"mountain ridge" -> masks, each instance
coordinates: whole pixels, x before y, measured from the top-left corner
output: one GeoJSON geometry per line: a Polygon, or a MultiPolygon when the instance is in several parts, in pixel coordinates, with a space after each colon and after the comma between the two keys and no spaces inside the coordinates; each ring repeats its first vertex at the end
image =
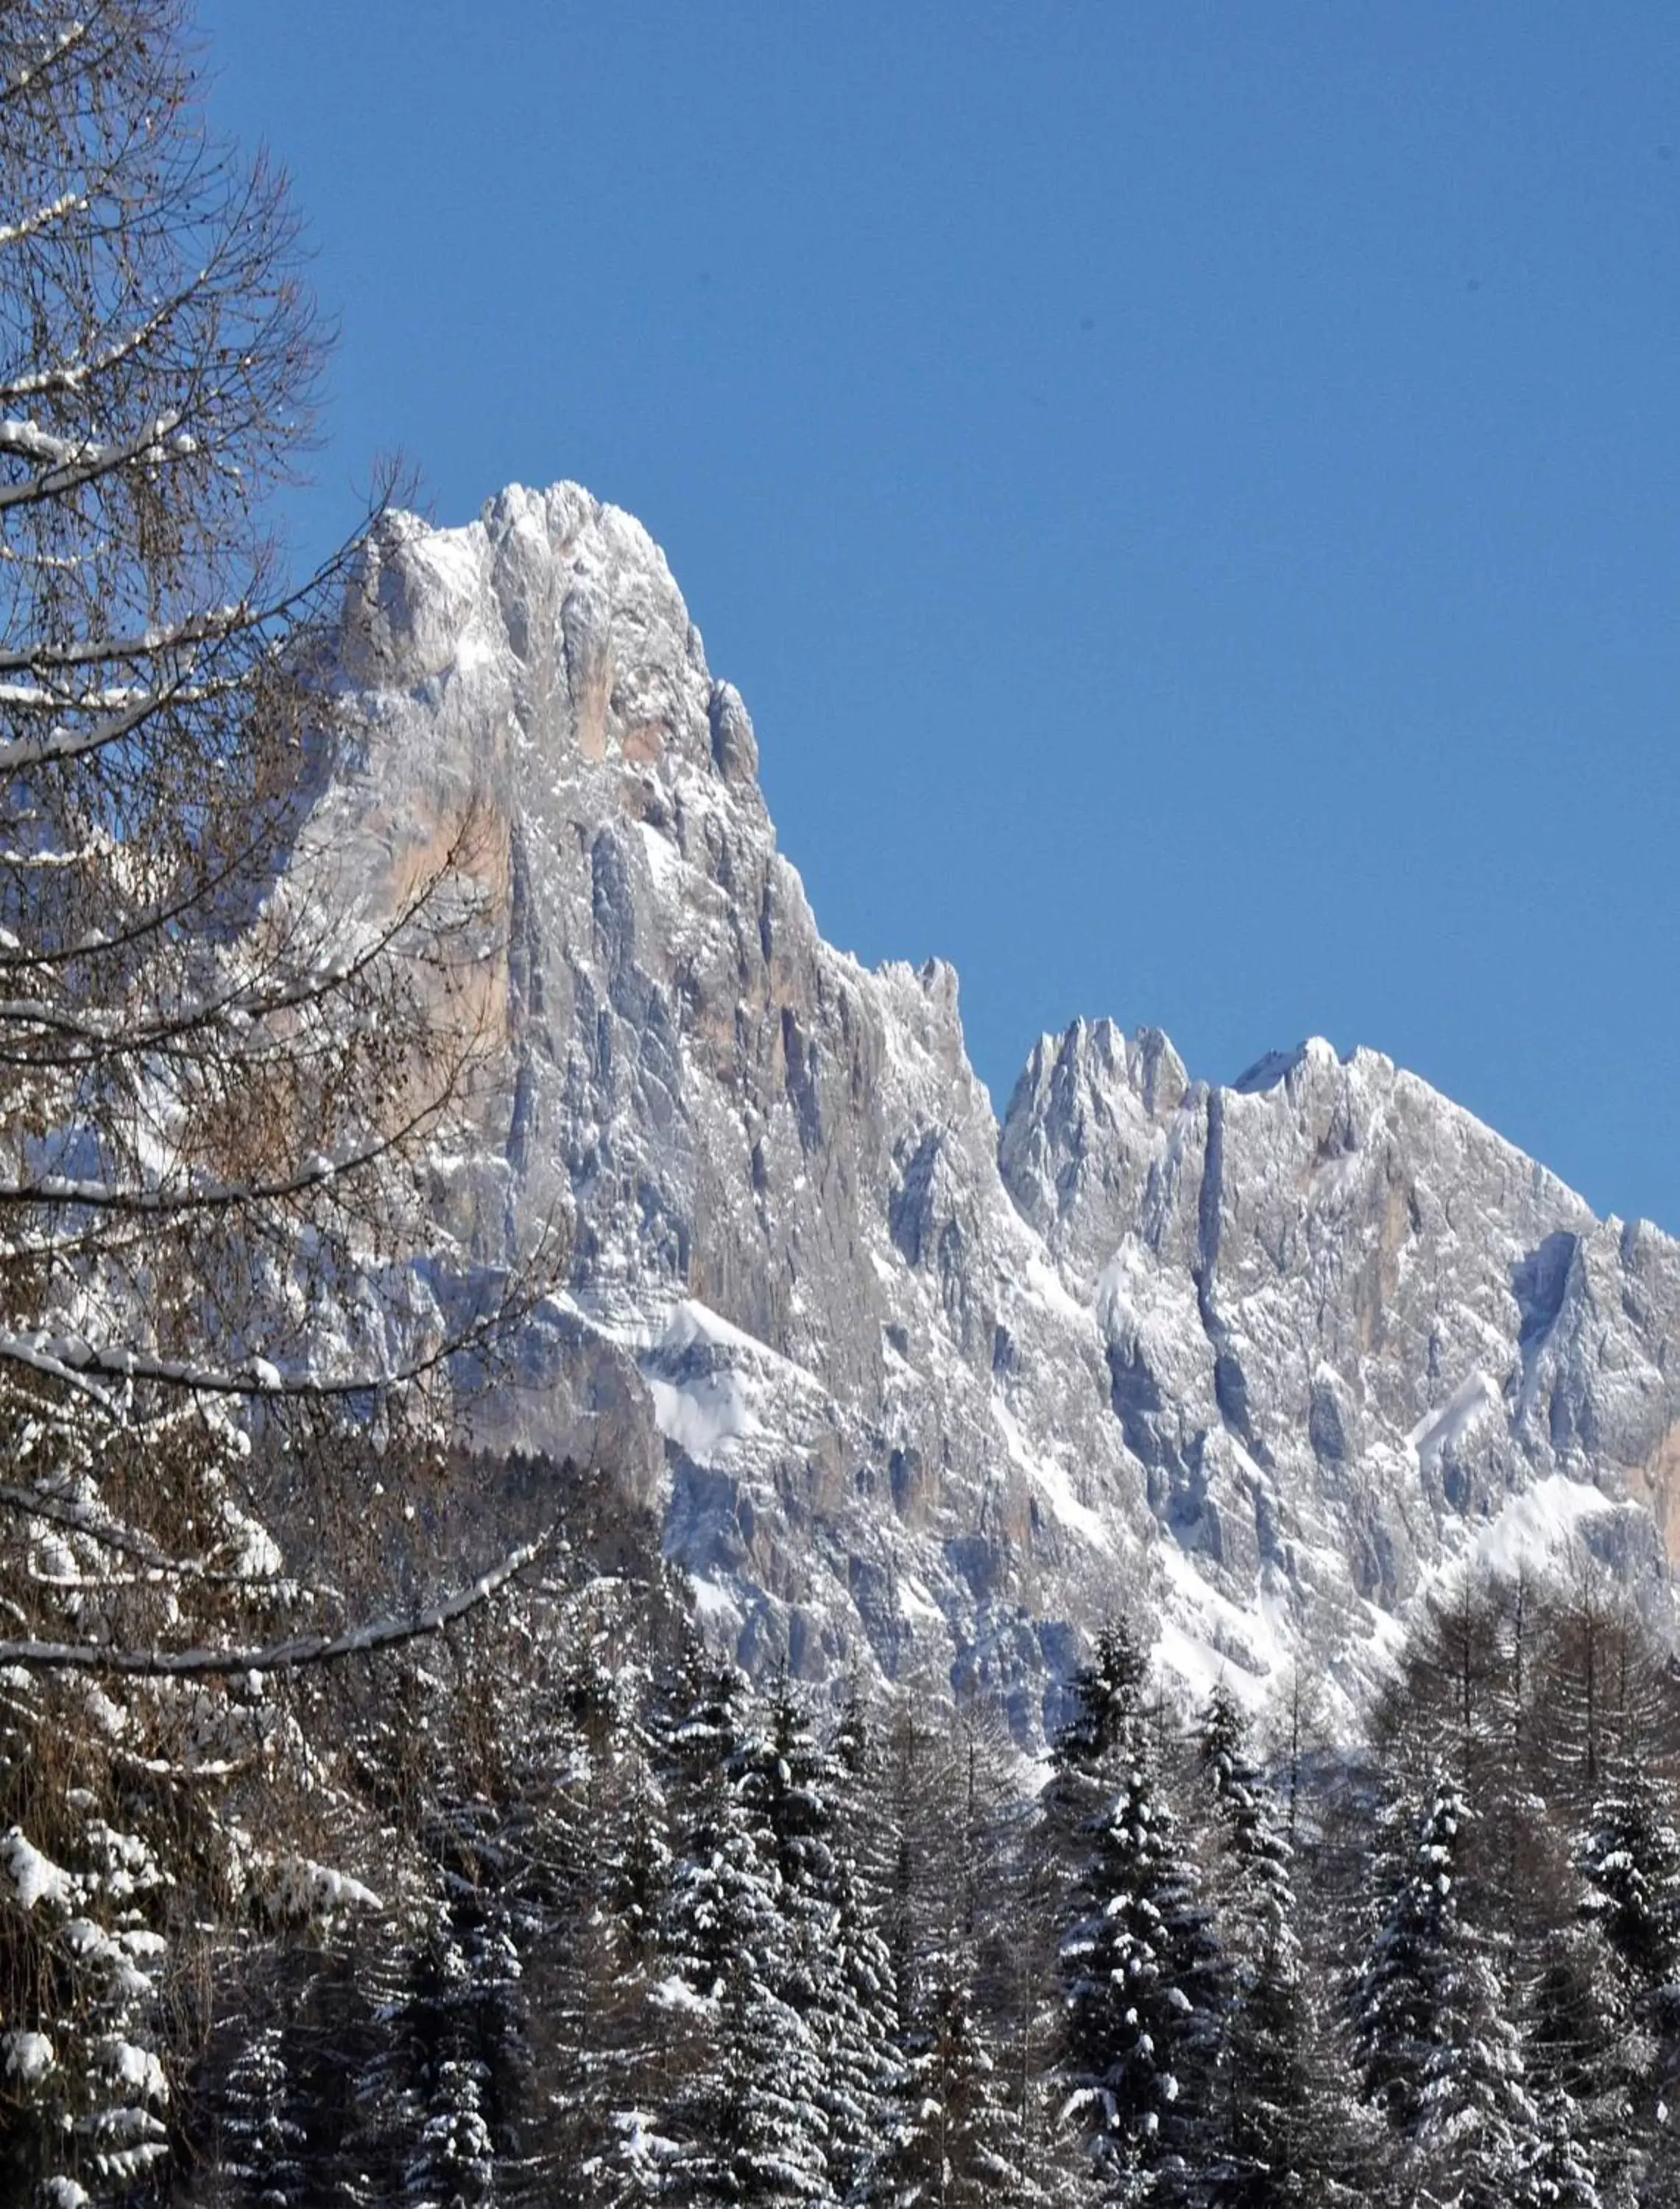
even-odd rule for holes
{"type": "Polygon", "coordinates": [[[1038,1738],[1085,1632],[1117,1605],[1147,1615],[1166,1660],[1196,1685],[1223,1667],[1255,1698],[1292,1657],[1310,1656],[1351,1696],[1379,1659],[1393,1616],[1518,1513],[1543,1546],[1563,1530],[1665,1604],[1670,1486],[1680,1467],[1680,1388],[1667,1369],[1680,1333],[1680,1248],[1649,1225],[1602,1222],[1557,1177],[1382,1054],[1310,1043],[1266,1056],[1228,1087],[1194,1080],[1162,1032],[1081,1020],[1036,1044],[1000,1118],[966,1056],[954,970],[941,960],[868,969],[825,942],[762,800],[756,731],[738,690],[714,678],[665,560],[639,523],[575,485],[504,492],[456,531],[394,516],[373,542],[345,606],[336,664],[354,739],[324,791],[361,895],[389,902],[469,809],[482,816],[483,1002],[494,1044],[473,1107],[479,1141],[437,1177],[441,1244],[459,1268],[508,1263],[539,1216],[567,1221],[569,1276],[521,1351],[523,1384],[472,1413],[488,1444],[612,1454],[632,1493],[653,1505],[714,1628],[745,1660],[837,1682],[855,1664],[996,1689],[1024,1742],[1038,1738]]]}

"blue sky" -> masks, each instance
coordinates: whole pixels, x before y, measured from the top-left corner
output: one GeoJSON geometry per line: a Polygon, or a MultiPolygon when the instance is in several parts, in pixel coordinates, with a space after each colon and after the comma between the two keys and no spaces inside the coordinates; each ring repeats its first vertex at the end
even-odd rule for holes
{"type": "Polygon", "coordinates": [[[1532,1151],[1604,1208],[1680,1228],[1680,15],[1671,0],[1288,4],[724,5],[521,0],[203,0],[217,118],[287,163],[341,335],[316,483],[292,515],[301,557],[326,548],[382,448],[405,450],[440,521],[465,521],[503,483],[575,478],[639,515],[665,548],[709,650],[754,711],[770,805],[828,936],[866,959],[942,954],[959,966],[971,1052],[1001,1107],[1034,1035],[1082,1013],[1166,1027],[1195,1072],[1219,1079],[1311,1032],[1388,1050],[1532,1151]]]}

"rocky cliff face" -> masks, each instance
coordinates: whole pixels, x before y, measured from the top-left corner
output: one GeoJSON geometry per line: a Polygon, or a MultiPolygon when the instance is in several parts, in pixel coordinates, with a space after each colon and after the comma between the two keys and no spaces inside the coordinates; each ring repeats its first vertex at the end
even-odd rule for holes
{"type": "Polygon", "coordinates": [[[504,493],[468,528],[438,532],[399,518],[373,550],[345,614],[339,663],[359,739],[326,790],[358,894],[389,906],[471,819],[466,864],[485,906],[475,1003],[490,1044],[473,1141],[438,1161],[439,1248],[456,1275],[507,1262],[542,1219],[565,1223],[570,1280],[530,1330],[519,1381],[473,1406],[485,1442],[611,1455],[632,1490],[657,1502],[706,1616],[745,1658],[833,1680],[858,1664],[997,1687],[1029,1742],[1085,1628],[1122,1604],[1154,1621],[1164,1659],[1198,1685],[1220,1667],[1245,1692],[1299,1650],[1354,1682],[1394,1612],[1453,1560],[1582,1537],[1647,1588],[1659,1588],[1680,1441],[1680,1248],[1648,1228],[1605,1225],[1545,1171],[1388,1060],[1312,1044],[1221,1090],[1191,1080],[1165,1037],[1081,1024],[1037,1047],[1000,1129],[966,1059],[950,968],[864,970],[824,942],[763,807],[753,727],[738,692],[714,677],[662,556],[634,520],[569,485],[504,493]]]}

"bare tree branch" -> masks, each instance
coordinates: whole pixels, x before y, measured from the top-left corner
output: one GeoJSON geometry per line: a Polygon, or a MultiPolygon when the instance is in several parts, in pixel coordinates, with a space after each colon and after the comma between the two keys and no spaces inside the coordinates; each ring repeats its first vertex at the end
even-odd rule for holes
{"type": "Polygon", "coordinates": [[[403,1617],[365,1625],[335,1636],[304,1636],[253,1649],[194,1648],[172,1652],[113,1648],[62,1642],[0,1641],[0,1667],[15,1665],[26,1670],[63,1670],[145,1677],[202,1677],[294,1670],[372,1653],[437,1633],[484,1604],[551,1548],[553,1536],[521,1545],[469,1586],[447,1599],[403,1617]]]}

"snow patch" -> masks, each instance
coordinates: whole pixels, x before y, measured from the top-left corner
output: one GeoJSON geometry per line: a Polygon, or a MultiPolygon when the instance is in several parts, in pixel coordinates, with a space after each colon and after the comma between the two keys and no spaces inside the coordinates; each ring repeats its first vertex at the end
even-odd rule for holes
{"type": "Polygon", "coordinates": [[[656,891],[663,896],[678,888],[684,861],[669,838],[646,821],[638,823],[656,891]]]}
{"type": "Polygon", "coordinates": [[[896,1590],[899,1610],[908,1621],[924,1620],[942,1632],[947,1628],[948,1622],[923,1582],[912,1574],[902,1574],[898,1580],[896,1590]]]}
{"type": "Polygon", "coordinates": [[[1513,1574],[1524,1564],[1543,1568],[1571,1545],[1586,1520],[1617,1509],[1616,1502],[1591,1485],[1554,1472],[1511,1500],[1477,1536],[1473,1551],[1478,1562],[1496,1574],[1513,1574]]]}
{"type": "Polygon", "coordinates": [[[815,1375],[697,1301],[685,1298],[671,1307],[662,1331],[650,1340],[644,1334],[638,1354],[659,1432],[697,1464],[709,1466],[730,1443],[783,1430],[795,1399],[828,1399],[815,1375]],[[768,1424],[760,1407],[771,1413],[768,1424]]]}
{"type": "Polygon", "coordinates": [[[155,2105],[167,2104],[170,2087],[161,2064],[154,2052],[115,2035],[103,2043],[99,2052],[105,2072],[129,2092],[155,2105]]]}
{"type": "Polygon", "coordinates": [[[382,1899],[374,1891],[346,1874],[300,1856],[270,1863],[262,1867],[268,1875],[262,1897],[273,1914],[286,1921],[322,1918],[345,1907],[383,1908],[382,1899]]]}
{"type": "Polygon", "coordinates": [[[676,1352],[699,1344],[749,1351],[767,1358],[779,1358],[779,1354],[760,1339],[738,1327],[696,1299],[683,1299],[676,1306],[655,1346],[661,1351],[676,1352]]]}
{"type": "Polygon", "coordinates": [[[715,1580],[705,1574],[690,1574],[689,1580],[696,1611],[702,1619],[708,1622],[720,1622],[733,1628],[740,1625],[742,1615],[740,1606],[735,1597],[715,1580]]]}
{"type": "Polygon", "coordinates": [[[649,1375],[647,1379],[658,1431],[697,1464],[706,1466],[727,1442],[761,1433],[763,1427],[749,1404],[739,1376],[732,1371],[709,1372],[679,1382],[649,1375]]]}
{"type": "Polygon", "coordinates": [[[707,2018],[714,2015],[715,2006],[696,1993],[678,1976],[672,1974],[649,1989],[648,1998],[653,2005],[667,2011],[707,2018]]]}
{"type": "Polygon", "coordinates": [[[1406,1439],[1420,1475],[1425,1474],[1438,1462],[1446,1451],[1458,1442],[1489,1410],[1500,1405],[1501,1393],[1497,1385],[1484,1370],[1477,1369],[1462,1383],[1444,1405],[1431,1411],[1411,1431],[1406,1439]]]}
{"type": "Polygon", "coordinates": [[[1082,1333],[1089,1328],[1093,1317],[1088,1309],[1075,1299],[1053,1266],[1036,1250],[1030,1251],[1022,1271],[1026,1285],[1042,1303],[1067,1325],[1082,1333]]]}
{"type": "Polygon", "coordinates": [[[1179,1677],[1200,1703],[1221,1680],[1244,1706],[1253,1712],[1264,1704],[1272,1685],[1295,1652],[1286,1598],[1261,1591],[1251,1607],[1239,1606],[1203,1578],[1192,1560],[1169,1538],[1164,1538],[1152,1553],[1168,1585],[1156,1652],[1157,1662],[1179,1677]]]}

